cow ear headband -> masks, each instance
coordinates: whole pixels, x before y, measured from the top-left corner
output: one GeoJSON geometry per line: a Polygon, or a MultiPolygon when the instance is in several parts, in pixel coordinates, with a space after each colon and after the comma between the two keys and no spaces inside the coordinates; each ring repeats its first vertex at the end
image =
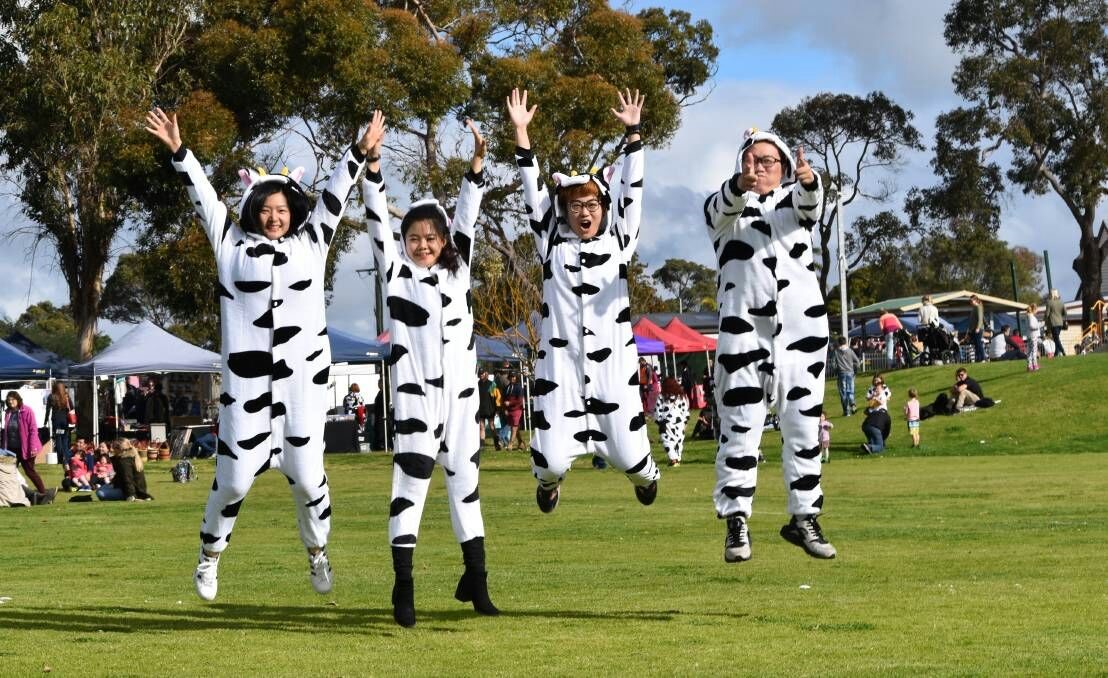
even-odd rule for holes
{"type": "Polygon", "coordinates": [[[284,167],[279,174],[273,175],[269,174],[264,168],[259,167],[255,169],[241,169],[237,172],[245,188],[250,189],[254,184],[264,181],[270,181],[291,180],[292,182],[299,183],[304,174],[305,170],[301,165],[290,171],[287,167],[284,167]]]}

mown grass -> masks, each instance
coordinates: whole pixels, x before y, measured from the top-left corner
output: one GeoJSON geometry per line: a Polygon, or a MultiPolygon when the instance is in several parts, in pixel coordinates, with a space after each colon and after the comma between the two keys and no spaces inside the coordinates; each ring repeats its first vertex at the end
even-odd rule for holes
{"type": "MultiPolygon", "coordinates": [[[[593,471],[583,462],[568,477],[560,507],[551,516],[538,513],[525,454],[489,452],[484,461],[481,493],[488,535],[490,586],[503,615],[482,619],[451,597],[461,566],[438,473],[434,479],[416,555],[418,626],[408,631],[393,625],[389,600],[391,570],[385,532],[391,465],[383,455],[329,455],[326,461],[335,499],[331,553],[338,581],[331,596],[311,592],[286,482],[277,474],[261,476],[244,507],[220,571],[221,595],[212,605],[197,600],[191,586],[200,515],[211,479],[212,464],[202,462],[200,482],[178,486],[169,480],[169,464],[148,465],[155,503],[58,504],[0,513],[0,536],[6,573],[0,594],[12,599],[0,606],[0,675],[194,675],[682,675],[728,673],[808,675],[914,674],[1102,674],[1108,664],[1108,569],[1105,565],[1108,457],[1101,454],[1108,442],[1108,355],[1052,361],[1032,376],[1015,363],[973,367],[988,394],[1004,400],[996,409],[924,422],[924,449],[912,452],[900,425],[885,457],[856,456],[859,418],[837,418],[833,463],[825,468],[825,530],[841,553],[835,561],[814,561],[776,535],[783,521],[784,495],[773,433],[764,439],[767,456],[751,526],[755,559],[736,566],[721,562],[723,529],[711,506],[713,444],[691,442],[683,467],[665,471],[657,504],[642,508],[619,473],[593,471]]],[[[889,373],[896,404],[909,385],[932,394],[949,381],[952,367],[889,373]]],[[[838,412],[834,394],[828,392],[829,411],[838,412]]]]}

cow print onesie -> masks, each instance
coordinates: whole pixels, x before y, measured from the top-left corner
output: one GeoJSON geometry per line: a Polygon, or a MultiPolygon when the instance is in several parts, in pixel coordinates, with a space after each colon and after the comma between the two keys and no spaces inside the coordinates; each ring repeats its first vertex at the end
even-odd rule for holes
{"type": "Polygon", "coordinates": [[[385,285],[392,350],[388,360],[391,371],[390,393],[395,407],[396,435],[388,537],[393,547],[414,548],[432,472],[437,459],[443,467],[453,529],[460,544],[484,535],[478,488],[479,464],[479,442],[476,421],[478,403],[473,327],[470,265],[475,227],[484,187],[483,173],[468,172],[463,180],[453,220],[446,218],[454,245],[459,253],[459,269],[453,274],[436,263],[429,270],[412,262],[399,234],[391,229],[385,189],[380,172],[367,171],[361,187],[367,210],[367,223],[378,272],[385,285]]]}
{"type": "Polygon", "coordinates": [[[681,462],[682,456],[685,431],[690,412],[688,399],[683,396],[672,396],[663,394],[657,398],[653,415],[660,428],[660,440],[668,459],[672,462],[681,462]]]}
{"type": "MultiPolygon", "coordinates": [[[[300,537],[308,549],[326,546],[330,528],[331,500],[323,463],[325,420],[330,359],[324,300],[324,275],[328,248],[365,159],[353,145],[342,157],[305,223],[292,225],[286,236],[271,241],[264,234],[245,231],[227,212],[194,155],[182,146],[173,157],[173,165],[183,180],[215,252],[221,309],[222,379],[216,471],[200,533],[204,551],[220,554],[226,547],[244,499],[256,477],[273,467],[285,474],[296,502],[300,537]]],[[[242,214],[253,188],[264,182],[297,182],[299,169],[290,176],[239,172],[248,188],[239,207],[242,214]]]]}
{"type": "Polygon", "coordinates": [[[543,302],[541,308],[541,344],[536,365],[534,427],[531,451],[533,471],[544,491],[560,485],[576,456],[596,453],[627,475],[635,486],[646,487],[661,476],[651,457],[638,385],[637,353],[633,339],[627,287],[627,267],[638,245],[643,187],[644,152],[641,139],[626,145],[618,195],[609,196],[608,183],[616,167],[607,168],[604,173],[573,176],[553,175],[559,187],[593,180],[599,187],[606,219],[595,237],[583,241],[572,230],[541,179],[532,149],[516,148],[516,158],[522,177],[525,203],[543,270],[543,302]]]}
{"type": "Polygon", "coordinates": [[[715,393],[721,424],[716,467],[715,508],[720,518],[738,514],[750,517],[757,479],[759,448],[768,404],[776,404],[783,439],[782,464],[790,515],[818,515],[823,505],[818,427],[824,396],[824,372],[828,339],[827,313],[814,270],[810,234],[822,211],[822,188],[817,173],[815,186],[804,187],[793,178],[795,163],[787,146],[774,134],[749,130],[736,162],[735,174],[705,202],[705,215],[720,271],[717,298],[720,316],[715,382],[715,393]],[[742,153],[759,140],[773,143],[787,163],[781,185],[765,195],[741,191],[742,153]]]}

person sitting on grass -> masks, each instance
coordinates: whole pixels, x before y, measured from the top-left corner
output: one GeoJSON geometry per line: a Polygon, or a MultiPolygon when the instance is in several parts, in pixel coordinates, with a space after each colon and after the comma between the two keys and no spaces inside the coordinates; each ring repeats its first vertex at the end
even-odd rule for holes
{"type": "Polygon", "coordinates": [[[958,368],[956,372],[956,380],[951,389],[951,396],[954,400],[953,412],[970,411],[966,408],[975,409],[979,401],[985,397],[979,383],[969,376],[965,368],[958,368]]]}
{"type": "Polygon", "coordinates": [[[110,485],[113,477],[115,475],[113,467],[110,460],[110,455],[106,443],[100,443],[97,450],[97,460],[93,466],[91,482],[94,490],[98,489],[103,486],[110,485]]]}
{"type": "Polygon", "coordinates": [[[147,491],[143,457],[130,441],[125,438],[112,442],[112,455],[111,460],[114,471],[114,476],[111,484],[102,486],[97,490],[96,495],[101,501],[124,501],[133,502],[139,500],[150,501],[154,498],[147,491]]]}
{"type": "Polygon", "coordinates": [[[866,435],[867,442],[861,445],[861,450],[868,454],[878,454],[884,451],[887,439],[891,432],[891,419],[887,410],[889,401],[891,397],[891,391],[885,383],[882,374],[874,374],[871,387],[866,391],[867,407],[865,411],[865,418],[862,424],[862,432],[866,435]]]}
{"type": "Polygon", "coordinates": [[[63,485],[69,492],[81,491],[86,492],[91,491],[90,483],[91,477],[84,459],[84,452],[82,448],[81,450],[75,450],[71,457],[67,471],[67,476],[63,481],[63,485]]]}

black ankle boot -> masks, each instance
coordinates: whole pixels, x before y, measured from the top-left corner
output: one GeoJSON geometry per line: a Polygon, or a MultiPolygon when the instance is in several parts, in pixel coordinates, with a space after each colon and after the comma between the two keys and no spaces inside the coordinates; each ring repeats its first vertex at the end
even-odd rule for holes
{"type": "Polygon", "coordinates": [[[455,597],[459,602],[471,602],[475,611],[484,615],[495,616],[499,614],[499,610],[493,603],[489,597],[487,586],[487,572],[473,572],[467,569],[460,579],[456,588],[455,597]]]}
{"type": "Polygon", "coordinates": [[[414,605],[414,581],[410,579],[396,579],[392,592],[392,598],[394,620],[401,626],[407,628],[414,627],[416,623],[416,617],[414,605]]]}
{"type": "Polygon", "coordinates": [[[403,627],[410,628],[416,624],[416,617],[414,603],[414,583],[412,575],[412,559],[413,549],[392,547],[393,566],[395,578],[391,599],[393,607],[394,620],[403,627]]]}
{"type": "Polygon", "coordinates": [[[487,572],[485,568],[485,554],[483,537],[477,537],[461,544],[465,569],[456,589],[455,598],[461,602],[471,602],[475,611],[481,614],[493,616],[498,615],[499,611],[489,597],[487,585],[487,572]]]}

